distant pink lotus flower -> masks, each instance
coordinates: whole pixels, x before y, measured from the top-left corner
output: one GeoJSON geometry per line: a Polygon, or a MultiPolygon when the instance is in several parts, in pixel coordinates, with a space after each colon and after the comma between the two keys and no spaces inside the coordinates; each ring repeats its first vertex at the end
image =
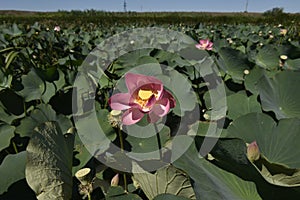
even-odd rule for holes
{"type": "Polygon", "coordinates": [[[122,116],[122,124],[127,125],[131,125],[136,123],[142,119],[145,114],[147,115],[148,122],[153,123],[157,122],[159,119],[167,114],[171,108],[175,107],[176,102],[172,94],[165,90],[161,81],[151,76],[147,76],[139,74],[127,73],[125,76],[125,82],[128,89],[128,93],[117,93],[110,97],[109,102],[110,107],[114,110],[126,110],[122,116]]]}
{"type": "Polygon", "coordinates": [[[61,30],[60,26],[56,26],[54,27],[54,31],[60,32],[59,31],[61,30]]]}
{"type": "Polygon", "coordinates": [[[197,48],[203,50],[212,50],[213,42],[212,42],[208,39],[203,39],[199,40],[199,43],[194,46],[197,48]]]}

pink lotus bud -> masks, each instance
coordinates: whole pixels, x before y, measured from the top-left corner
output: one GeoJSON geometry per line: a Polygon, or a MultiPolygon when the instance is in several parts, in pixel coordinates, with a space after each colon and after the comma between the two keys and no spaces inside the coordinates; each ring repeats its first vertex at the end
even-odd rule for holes
{"type": "Polygon", "coordinates": [[[117,174],[112,178],[111,182],[111,186],[118,186],[119,182],[119,174],[117,174]]]}
{"type": "Polygon", "coordinates": [[[252,143],[248,145],[247,150],[247,155],[248,159],[252,162],[258,160],[260,157],[260,151],[258,146],[255,140],[253,143],[252,141],[252,143]]]}

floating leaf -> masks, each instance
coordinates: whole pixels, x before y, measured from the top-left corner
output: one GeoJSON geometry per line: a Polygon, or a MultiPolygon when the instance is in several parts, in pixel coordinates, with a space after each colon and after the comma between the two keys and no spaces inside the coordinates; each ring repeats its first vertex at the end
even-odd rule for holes
{"type": "Polygon", "coordinates": [[[233,120],[245,114],[252,112],[261,112],[261,107],[257,100],[257,96],[255,95],[253,95],[249,97],[246,96],[248,95],[241,93],[237,93],[227,97],[228,114],[227,115],[229,118],[233,120]]]}
{"type": "Polygon", "coordinates": [[[284,71],[276,74],[274,78],[268,78],[265,76],[259,81],[257,86],[259,90],[260,97],[262,106],[265,111],[273,111],[276,115],[277,119],[287,118],[300,117],[300,88],[298,87],[300,84],[300,72],[284,71]]]}
{"type": "Polygon", "coordinates": [[[133,176],[133,178],[142,189],[143,191],[149,199],[153,199],[156,196],[160,194],[166,194],[166,193],[184,197],[191,199],[196,199],[194,192],[189,179],[186,174],[171,165],[166,166],[157,170],[158,171],[154,174],[147,172],[134,162],[133,164],[133,169],[136,173],[133,176]]]}
{"type": "Polygon", "coordinates": [[[300,152],[294,150],[298,145],[300,141],[300,120],[296,118],[287,119],[283,119],[278,122],[278,126],[272,118],[265,114],[261,113],[250,113],[236,119],[232,123],[228,128],[228,136],[233,137],[240,138],[249,143],[256,141],[259,148],[262,154],[272,163],[276,163],[293,169],[300,168],[300,152]]]}
{"type": "Polygon", "coordinates": [[[27,136],[31,137],[34,128],[45,122],[50,121],[57,121],[60,125],[61,128],[64,133],[66,133],[68,129],[72,127],[72,123],[66,116],[62,115],[57,115],[50,105],[46,104],[41,104],[35,108],[30,114],[30,116],[28,116],[21,120],[21,124],[16,128],[16,133],[20,134],[23,137],[27,136]]]}
{"type": "Polygon", "coordinates": [[[221,48],[219,52],[220,57],[218,61],[219,64],[222,69],[231,76],[234,81],[240,82],[245,79],[244,78],[244,70],[249,70],[251,66],[246,55],[241,52],[242,51],[237,50],[227,47],[223,48],[221,48]]]}
{"type": "Polygon", "coordinates": [[[259,49],[258,53],[256,56],[256,64],[261,67],[265,69],[272,70],[274,70],[278,68],[279,64],[279,53],[276,48],[272,45],[265,45],[260,49],[259,49]]]}
{"type": "Polygon", "coordinates": [[[1,136],[0,145],[0,151],[9,146],[11,138],[15,137],[14,136],[14,132],[15,128],[14,126],[9,126],[11,125],[5,124],[0,122],[0,138],[1,136]]]}
{"type": "Polygon", "coordinates": [[[1,176],[0,183],[0,194],[1,194],[7,190],[11,184],[25,178],[25,171],[26,155],[27,155],[26,151],[23,151],[17,154],[11,154],[6,156],[0,166],[0,178],[1,176]]]}
{"type": "Polygon", "coordinates": [[[31,101],[36,99],[40,99],[45,89],[44,82],[36,73],[34,70],[31,70],[27,75],[23,75],[22,78],[22,83],[24,87],[24,89],[20,91],[20,93],[24,98],[26,102],[31,101]]]}
{"type": "Polygon", "coordinates": [[[107,194],[105,199],[110,200],[141,200],[141,198],[136,194],[126,193],[122,187],[118,186],[112,186],[114,187],[109,187],[107,194]]]}
{"type": "Polygon", "coordinates": [[[257,86],[257,84],[260,79],[264,74],[265,69],[260,68],[257,66],[256,65],[253,69],[249,70],[249,74],[245,76],[245,82],[244,82],[246,90],[250,91],[253,94],[257,95],[259,92],[257,86]]]}
{"type": "Polygon", "coordinates": [[[237,199],[250,200],[257,199],[262,199],[259,195],[253,182],[246,181],[232,174],[217,167],[209,162],[203,158],[199,157],[199,154],[194,145],[185,153],[184,155],[174,162],[175,166],[185,171],[193,179],[194,183],[194,188],[196,195],[197,199],[223,199],[228,200],[237,199]]]}
{"type": "Polygon", "coordinates": [[[181,197],[183,196],[178,196],[171,194],[159,194],[161,195],[157,195],[153,200],[189,200],[189,198],[181,197]]]}
{"type": "Polygon", "coordinates": [[[57,122],[45,122],[34,129],[34,133],[26,149],[28,154],[26,168],[26,179],[29,185],[35,192],[38,199],[71,199],[72,195],[72,165],[73,149],[74,135],[68,134],[64,136],[57,122]]]}

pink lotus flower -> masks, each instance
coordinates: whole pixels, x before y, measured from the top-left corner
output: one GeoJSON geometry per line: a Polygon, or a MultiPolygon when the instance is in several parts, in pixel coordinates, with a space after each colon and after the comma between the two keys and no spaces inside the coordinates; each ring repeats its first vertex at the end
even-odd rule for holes
{"type": "Polygon", "coordinates": [[[54,31],[60,32],[59,31],[61,30],[60,26],[56,26],[54,27],[54,31]]]}
{"type": "Polygon", "coordinates": [[[114,95],[109,99],[109,103],[110,107],[114,110],[126,110],[122,116],[122,123],[125,125],[131,125],[136,123],[142,119],[145,114],[147,115],[148,122],[153,123],[157,122],[159,119],[167,114],[171,108],[175,107],[176,103],[171,93],[165,90],[162,82],[154,77],[130,73],[125,74],[125,82],[128,89],[128,93],[118,93],[114,95]]]}
{"type": "Polygon", "coordinates": [[[195,47],[202,50],[212,50],[213,43],[208,39],[201,39],[203,40],[199,40],[199,44],[196,44],[195,47]]]}

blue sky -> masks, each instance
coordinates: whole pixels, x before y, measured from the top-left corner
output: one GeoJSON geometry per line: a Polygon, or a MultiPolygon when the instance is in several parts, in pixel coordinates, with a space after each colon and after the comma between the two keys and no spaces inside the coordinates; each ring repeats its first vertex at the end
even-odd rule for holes
{"type": "MultiPolygon", "coordinates": [[[[247,0],[126,0],[127,4],[127,10],[132,11],[192,11],[235,12],[240,12],[245,10],[247,0]]],[[[9,9],[18,10],[45,11],[70,10],[81,10],[92,9],[110,11],[123,11],[123,4],[124,0],[1,0],[0,10],[11,10],[9,9]]],[[[277,7],[283,7],[285,12],[294,12],[292,13],[300,12],[300,0],[248,0],[248,12],[262,12],[277,7]]]]}

